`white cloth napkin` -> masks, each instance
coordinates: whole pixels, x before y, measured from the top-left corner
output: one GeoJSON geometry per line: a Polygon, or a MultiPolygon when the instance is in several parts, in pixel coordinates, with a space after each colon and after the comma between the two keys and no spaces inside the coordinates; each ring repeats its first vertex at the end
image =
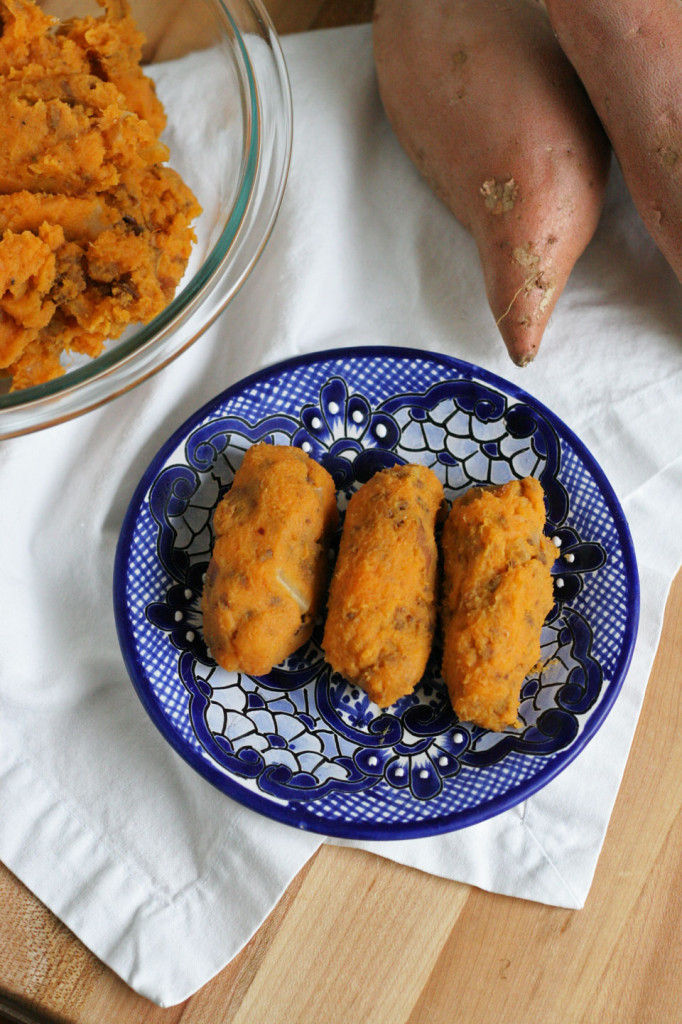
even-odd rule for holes
{"type": "MultiPolygon", "coordinates": [[[[486,304],[478,259],[472,240],[431,193],[399,148],[382,113],[375,84],[368,26],[285,38],[284,44],[294,95],[295,139],[289,186],[271,242],[243,290],[212,330],[161,374],[106,407],[66,424],[0,445],[0,530],[4,551],[0,614],[0,858],[104,961],[139,992],[164,1006],[183,1000],[221,969],[252,935],[322,839],[260,817],[215,790],[172,751],[147,717],[127,677],[116,639],[111,598],[113,555],[125,510],[139,477],[162,442],[195,408],[247,373],[295,353],[364,343],[418,346],[468,359],[513,380],[554,410],[579,434],[601,463],[623,503],[635,540],[642,583],[642,616],[636,653],[620,697],[601,731],[566,771],[524,805],[472,828],[432,839],[358,845],[421,869],[511,895],[577,909],[587,895],[628,753],[659,633],[667,590],[682,557],[682,289],[646,235],[615,167],[602,222],[556,310],[537,362],[521,372],[509,362],[486,304]]],[[[194,109],[193,83],[186,82],[187,115],[194,109]]]]}

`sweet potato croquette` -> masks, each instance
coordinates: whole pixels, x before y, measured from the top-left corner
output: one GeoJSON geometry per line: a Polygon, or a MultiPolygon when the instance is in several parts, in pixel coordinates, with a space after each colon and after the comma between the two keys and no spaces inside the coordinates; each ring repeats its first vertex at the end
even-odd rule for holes
{"type": "Polygon", "coordinates": [[[435,533],[436,518],[443,502],[443,487],[433,471],[418,465],[401,465],[379,472],[353,495],[347,508],[337,562],[332,579],[323,645],[327,662],[350,682],[360,685],[377,705],[385,708],[412,691],[424,672],[431,648],[437,616],[436,599],[438,560],[435,533]]]}
{"type": "Polygon", "coordinates": [[[540,659],[540,636],[543,623],[553,604],[553,589],[550,571],[556,556],[556,547],[543,533],[545,514],[542,486],[535,478],[527,478],[492,488],[473,488],[454,501],[442,534],[444,580],[442,614],[444,651],[442,670],[457,717],[497,732],[517,723],[520,691],[523,680],[540,659]]]}
{"type": "Polygon", "coordinates": [[[12,377],[12,391],[43,382],[63,374],[62,353],[66,351],[98,356],[107,340],[118,338],[129,325],[148,322],[171,301],[186,268],[195,236],[191,225],[202,209],[177,173],[165,165],[170,153],[160,138],[166,117],[152,82],[139,67],[144,37],[136,28],[125,0],[99,0],[106,14],[60,22],[44,14],[33,0],[0,0],[0,290],[0,373],[12,377]]]}
{"type": "Polygon", "coordinates": [[[227,670],[263,676],[310,639],[316,617],[323,607],[329,571],[329,545],[339,520],[333,481],[327,471],[298,448],[258,444],[248,450],[231,486],[215,510],[213,525],[216,539],[206,578],[202,601],[204,638],[216,662],[227,670]]]}

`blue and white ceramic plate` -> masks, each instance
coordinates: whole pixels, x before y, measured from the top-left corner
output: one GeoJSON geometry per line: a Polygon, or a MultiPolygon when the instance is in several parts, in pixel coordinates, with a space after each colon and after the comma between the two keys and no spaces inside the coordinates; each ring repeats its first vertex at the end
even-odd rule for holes
{"type": "Polygon", "coordinates": [[[607,479],[583,444],[550,411],[516,387],[480,369],[445,356],[404,349],[366,348],[325,352],[288,361],[247,378],[198,411],[162,447],[141,480],[125,518],[116,556],[114,597],[117,626],[125,662],[144,707],[170,744],[215,786],[252,809],[293,826],[344,838],[385,839],[417,837],[459,829],[506,810],[536,792],[569,764],[596,732],[618,696],[634,646],[639,607],[636,563],[627,524],[607,479]],[[341,511],[354,490],[377,470],[399,462],[424,463],[440,476],[450,499],[473,485],[497,484],[532,474],[542,480],[547,500],[548,530],[562,553],[554,568],[555,606],[542,631],[543,669],[525,679],[519,704],[522,727],[495,734],[456,719],[439,672],[438,648],[418,689],[383,712],[324,663],[319,623],[310,642],[267,676],[257,678],[216,668],[203,642],[200,603],[202,580],[212,548],[212,514],[248,447],[258,441],[300,446],[326,467],[335,479],[341,511]]]}

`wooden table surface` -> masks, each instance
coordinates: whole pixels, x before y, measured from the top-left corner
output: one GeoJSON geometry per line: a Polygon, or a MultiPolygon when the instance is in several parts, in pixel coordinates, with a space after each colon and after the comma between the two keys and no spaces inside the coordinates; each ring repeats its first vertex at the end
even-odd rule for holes
{"type": "MultiPolygon", "coordinates": [[[[323,846],[291,884],[282,900],[243,951],[210,983],[184,1003],[164,1011],[133,992],[81,944],[9,871],[0,865],[0,1021],[50,1020],[78,1024],[225,1024],[366,1024],[498,1024],[588,1024],[665,1024],[682,1021],[682,604],[682,572],[673,584],[658,651],[634,743],[587,904],[582,911],[569,911],[486,893],[463,884],[446,881],[356,850],[323,846]]],[[[372,0],[265,0],[279,33],[367,21],[371,16],[372,0]]]]}

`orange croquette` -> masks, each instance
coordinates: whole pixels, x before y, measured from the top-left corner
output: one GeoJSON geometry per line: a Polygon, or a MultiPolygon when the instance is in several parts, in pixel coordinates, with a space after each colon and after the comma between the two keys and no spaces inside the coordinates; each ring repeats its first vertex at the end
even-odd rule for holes
{"type": "Polygon", "coordinates": [[[349,681],[362,687],[376,704],[385,708],[412,691],[424,672],[430,653],[437,616],[437,584],[438,560],[434,526],[443,501],[443,487],[433,471],[418,465],[400,465],[377,473],[354,494],[347,508],[336,567],[332,579],[323,645],[327,662],[349,681]]]}
{"type": "Polygon", "coordinates": [[[206,577],[202,601],[204,638],[216,662],[228,670],[263,676],[310,639],[316,617],[324,604],[329,571],[329,544],[339,521],[333,481],[328,472],[299,448],[258,444],[248,450],[230,488],[215,510],[213,525],[216,538],[206,577]]]}
{"type": "Polygon", "coordinates": [[[442,535],[444,585],[441,611],[444,648],[442,670],[458,718],[497,731],[518,723],[518,708],[522,681],[540,658],[540,636],[543,623],[553,604],[553,588],[550,572],[557,550],[543,532],[546,517],[541,483],[533,478],[525,478],[497,487],[472,489],[454,501],[442,535]]]}

